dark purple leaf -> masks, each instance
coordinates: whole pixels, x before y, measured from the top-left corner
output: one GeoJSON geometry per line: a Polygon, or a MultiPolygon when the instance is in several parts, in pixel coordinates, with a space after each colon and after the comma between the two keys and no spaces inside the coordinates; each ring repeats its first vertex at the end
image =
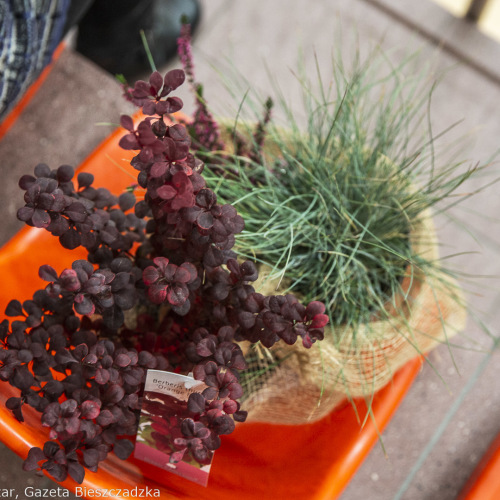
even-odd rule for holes
{"type": "Polygon", "coordinates": [[[159,72],[158,71],[154,71],[151,75],[149,79],[149,82],[151,86],[154,90],[154,92],[158,93],[161,89],[163,86],[163,78],[159,72]]]}
{"type": "Polygon", "coordinates": [[[167,267],[169,263],[169,259],[168,259],[164,257],[157,257],[153,259],[154,264],[157,266],[162,274],[165,274],[167,267]]]}
{"type": "Polygon", "coordinates": [[[81,286],[78,276],[76,271],[72,269],[64,269],[59,278],[59,282],[64,289],[71,292],[75,292],[79,290],[81,286]]]}
{"type": "Polygon", "coordinates": [[[17,213],[17,217],[20,221],[27,222],[31,220],[33,216],[34,212],[34,208],[26,206],[21,208],[20,208],[17,213]]]}
{"type": "Polygon", "coordinates": [[[255,324],[256,318],[254,313],[249,312],[245,311],[241,311],[238,315],[238,322],[243,328],[248,329],[252,328],[255,324]]]}
{"type": "Polygon", "coordinates": [[[33,376],[28,369],[26,365],[17,366],[14,370],[14,374],[10,379],[10,383],[15,387],[22,390],[27,390],[31,388],[35,384],[35,380],[33,376]]]}
{"type": "Polygon", "coordinates": [[[202,393],[203,397],[207,400],[209,401],[212,400],[217,397],[218,393],[218,390],[214,387],[207,387],[202,393]]]}
{"type": "Polygon", "coordinates": [[[35,166],[34,171],[35,176],[39,178],[42,177],[49,177],[51,173],[51,169],[50,168],[47,164],[43,163],[40,163],[35,166]]]}
{"type": "Polygon", "coordinates": [[[65,209],[64,214],[68,216],[73,222],[84,222],[87,217],[87,211],[85,207],[82,203],[78,202],[74,202],[65,209]]]}
{"type": "Polygon", "coordinates": [[[92,184],[94,180],[94,176],[91,174],[86,172],[82,172],[78,174],[77,178],[78,184],[80,189],[88,187],[92,184]]]}
{"type": "Polygon", "coordinates": [[[211,245],[206,252],[203,257],[203,261],[206,266],[211,267],[216,267],[222,265],[224,261],[224,257],[221,250],[212,245],[211,245]]]}
{"type": "Polygon", "coordinates": [[[174,90],[184,83],[185,79],[185,74],[183,70],[178,69],[174,69],[166,73],[164,80],[165,90],[168,94],[174,90]]]}
{"type": "Polygon", "coordinates": [[[28,471],[38,470],[39,468],[38,463],[43,460],[46,460],[46,456],[41,449],[37,447],[34,447],[29,450],[28,455],[26,459],[23,464],[23,470],[28,471]]]}
{"type": "Polygon", "coordinates": [[[128,287],[128,288],[121,290],[117,292],[113,295],[116,305],[123,310],[128,310],[132,308],[136,303],[137,296],[134,287],[128,287]]]}
{"type": "Polygon", "coordinates": [[[243,422],[246,420],[248,413],[247,411],[240,410],[236,412],[233,415],[234,420],[238,422],[243,422]]]}
{"type": "Polygon", "coordinates": [[[94,401],[88,400],[83,402],[80,408],[81,408],[81,414],[82,418],[89,419],[93,419],[98,417],[100,413],[100,406],[94,401]]]}
{"type": "Polygon", "coordinates": [[[329,322],[329,318],[327,315],[323,314],[316,314],[313,318],[311,324],[311,328],[323,328],[329,322]]]}
{"type": "Polygon", "coordinates": [[[51,220],[50,215],[44,210],[40,209],[36,208],[38,209],[35,209],[32,218],[32,222],[35,227],[40,228],[44,228],[48,226],[50,224],[51,220]]]}
{"type": "Polygon", "coordinates": [[[306,335],[302,337],[302,341],[303,347],[308,349],[309,348],[312,346],[313,342],[313,341],[309,335],[306,335]]]}
{"type": "Polygon", "coordinates": [[[46,470],[56,481],[60,482],[64,481],[67,477],[67,470],[65,465],[61,465],[59,464],[46,462],[42,465],[42,469],[46,470]]]}
{"type": "Polygon", "coordinates": [[[58,181],[61,183],[65,183],[71,181],[74,175],[74,168],[69,165],[61,165],[57,170],[56,176],[58,181]]]}
{"type": "Polygon", "coordinates": [[[16,397],[11,397],[5,402],[5,406],[10,410],[13,410],[21,407],[22,404],[21,399],[22,398],[16,397]]]}
{"type": "Polygon", "coordinates": [[[42,424],[45,426],[52,426],[58,421],[61,412],[59,403],[53,402],[48,405],[45,409],[41,418],[42,424]]]}
{"type": "Polygon", "coordinates": [[[148,266],[143,272],[143,273],[142,277],[144,282],[147,286],[151,285],[156,282],[159,278],[160,277],[160,273],[158,269],[156,267],[152,266],[148,266]]]}
{"type": "Polygon", "coordinates": [[[125,354],[120,354],[114,359],[115,364],[123,368],[129,366],[131,362],[131,360],[129,356],[125,354]]]}
{"type": "Polygon", "coordinates": [[[100,293],[104,292],[104,277],[98,275],[94,275],[83,284],[83,291],[92,295],[96,295],[100,293]]]}
{"type": "Polygon", "coordinates": [[[241,266],[241,271],[244,275],[245,276],[245,280],[250,281],[255,281],[258,277],[258,271],[254,263],[250,261],[245,261],[241,266]]]}
{"type": "Polygon", "coordinates": [[[169,185],[163,185],[157,189],[157,193],[159,197],[165,200],[169,200],[173,198],[177,195],[177,191],[173,186],[169,185]]]}
{"type": "Polygon", "coordinates": [[[175,283],[168,289],[166,297],[169,303],[175,306],[179,306],[185,303],[189,295],[189,291],[187,287],[184,283],[175,283]]]}
{"type": "Polygon", "coordinates": [[[133,92],[133,96],[138,99],[143,98],[150,96],[150,86],[147,82],[140,80],[135,83],[135,84],[133,92]]]}
{"type": "Polygon", "coordinates": [[[44,455],[48,458],[50,458],[54,457],[56,453],[60,450],[60,445],[53,441],[48,441],[44,443],[43,451],[44,455]]]}
{"type": "Polygon", "coordinates": [[[104,395],[107,402],[115,404],[122,400],[125,394],[125,393],[124,389],[120,386],[116,384],[112,384],[107,390],[104,395]]]}
{"type": "Polygon", "coordinates": [[[72,250],[80,246],[81,242],[81,236],[75,229],[71,229],[59,237],[60,242],[63,247],[67,249],[72,250]]]}
{"type": "Polygon", "coordinates": [[[144,103],[142,109],[143,114],[146,115],[150,116],[156,114],[157,114],[156,109],[156,104],[153,100],[149,100],[145,102],[144,103]]]}
{"type": "Polygon", "coordinates": [[[78,404],[76,400],[72,399],[68,399],[61,403],[60,407],[61,411],[65,417],[69,416],[74,415],[77,410],[78,406],[78,404]]]}
{"type": "Polygon", "coordinates": [[[189,397],[187,406],[189,411],[195,413],[201,413],[205,411],[205,397],[198,393],[192,393],[189,397]]]}
{"type": "Polygon", "coordinates": [[[55,361],[59,364],[75,363],[76,361],[69,351],[68,350],[63,348],[58,350],[55,356],[55,361]]]}
{"type": "Polygon", "coordinates": [[[205,370],[205,366],[203,365],[196,365],[193,369],[193,377],[197,380],[205,380],[207,373],[205,370]]]}
{"type": "Polygon", "coordinates": [[[71,478],[78,484],[82,484],[83,480],[84,480],[85,472],[84,468],[82,465],[75,461],[70,461],[67,465],[68,473],[71,478]]]}
{"type": "Polygon", "coordinates": [[[157,178],[162,176],[167,172],[169,168],[169,164],[166,162],[155,162],[152,166],[150,171],[150,175],[154,178],[157,178]]]}
{"type": "Polygon", "coordinates": [[[181,98],[180,98],[176,96],[174,97],[169,97],[165,102],[167,106],[165,111],[162,112],[166,113],[176,113],[176,112],[181,110],[183,106],[183,102],[181,98]]]}
{"type": "Polygon", "coordinates": [[[128,150],[135,150],[139,149],[139,144],[136,137],[134,133],[129,133],[121,138],[119,142],[119,146],[123,149],[128,150]]]}
{"type": "Polygon", "coordinates": [[[120,195],[118,199],[118,202],[121,210],[125,212],[126,211],[134,207],[136,200],[134,193],[130,192],[125,192],[120,195]]]}
{"type": "Polygon", "coordinates": [[[234,419],[226,415],[222,415],[222,416],[215,418],[213,425],[218,435],[226,435],[232,433],[235,427],[234,419]]]}
{"type": "Polygon", "coordinates": [[[197,354],[201,356],[206,357],[213,355],[216,349],[216,342],[211,338],[205,338],[200,341],[197,345],[196,350],[197,354]]]}
{"type": "Polygon", "coordinates": [[[133,121],[131,117],[127,115],[121,115],[120,120],[120,125],[127,130],[131,132],[135,131],[134,130],[134,125],[133,121]]]}
{"type": "Polygon", "coordinates": [[[113,448],[114,453],[121,459],[124,460],[128,459],[134,449],[134,444],[130,440],[126,439],[119,439],[115,444],[113,448]]]}
{"type": "Polygon", "coordinates": [[[224,412],[228,414],[233,414],[238,410],[239,406],[237,402],[233,400],[229,399],[224,402],[223,407],[224,412]]]}
{"type": "Polygon", "coordinates": [[[123,379],[125,383],[129,384],[131,386],[137,386],[143,383],[144,377],[144,373],[143,369],[139,368],[135,369],[133,369],[124,373],[123,375],[123,379]]]}
{"type": "Polygon", "coordinates": [[[57,380],[52,380],[48,382],[47,383],[43,388],[44,393],[48,394],[50,396],[55,399],[59,398],[62,394],[64,392],[64,388],[63,383],[57,380]]]}
{"type": "Polygon", "coordinates": [[[8,304],[5,310],[5,314],[8,316],[12,317],[21,316],[23,315],[23,309],[21,303],[17,300],[11,300],[8,304]]]}
{"type": "Polygon", "coordinates": [[[75,310],[78,314],[85,315],[92,315],[95,311],[95,306],[90,298],[82,294],[78,294],[75,298],[74,306],[75,310]]]}
{"type": "Polygon", "coordinates": [[[155,368],[156,366],[156,359],[152,354],[147,351],[141,351],[138,356],[139,360],[138,360],[140,365],[145,367],[148,368],[155,368]]]}
{"type": "Polygon", "coordinates": [[[28,190],[35,182],[36,178],[30,175],[24,175],[22,176],[21,176],[18,183],[20,188],[24,190],[28,190]]]}
{"type": "Polygon", "coordinates": [[[158,284],[154,284],[148,288],[148,296],[151,301],[155,304],[160,304],[164,302],[166,298],[167,294],[167,285],[162,284],[156,285],[158,284]]]}
{"type": "Polygon", "coordinates": [[[82,359],[86,357],[89,352],[88,344],[82,343],[75,347],[73,354],[76,359],[82,359]]]}
{"type": "Polygon", "coordinates": [[[97,465],[99,461],[99,453],[97,449],[93,448],[90,448],[83,451],[83,458],[84,464],[88,467],[92,467],[97,465]]]}
{"type": "Polygon", "coordinates": [[[184,267],[178,266],[180,267],[176,267],[172,280],[173,281],[181,283],[187,283],[191,281],[192,280],[192,276],[190,272],[186,269],[184,267]]]}
{"type": "Polygon", "coordinates": [[[102,410],[97,418],[97,423],[101,426],[106,426],[111,424],[115,422],[115,419],[111,411],[107,410],[102,410]]]}
{"type": "Polygon", "coordinates": [[[109,371],[103,368],[98,368],[95,375],[95,380],[99,385],[103,385],[105,384],[109,381],[110,377],[109,371]]]}
{"type": "Polygon", "coordinates": [[[67,433],[73,435],[78,433],[80,429],[80,420],[78,416],[72,416],[74,417],[67,418],[65,421],[65,429],[67,433]]]}
{"type": "Polygon", "coordinates": [[[214,219],[212,215],[208,212],[202,212],[198,217],[196,221],[199,227],[204,230],[208,230],[213,227],[214,221],[214,219]]]}
{"type": "Polygon", "coordinates": [[[325,305],[322,303],[318,301],[311,301],[306,308],[306,314],[309,318],[313,318],[315,316],[319,314],[324,314],[325,310],[325,305]]]}

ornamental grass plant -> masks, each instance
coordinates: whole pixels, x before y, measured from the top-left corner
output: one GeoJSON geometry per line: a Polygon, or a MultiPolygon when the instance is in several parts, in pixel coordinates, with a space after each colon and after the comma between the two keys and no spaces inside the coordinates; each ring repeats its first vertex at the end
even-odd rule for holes
{"type": "Polygon", "coordinates": [[[240,258],[255,260],[266,278],[260,282],[261,291],[289,290],[308,300],[322,300],[330,320],[324,343],[306,356],[297,356],[292,348],[268,350],[253,346],[252,368],[244,373],[245,382],[255,396],[249,404],[259,419],[295,424],[323,416],[343,399],[362,396],[369,400],[405,362],[448,340],[465,326],[465,303],[452,271],[444,266],[438,254],[438,244],[432,222],[433,215],[446,213],[473,193],[460,191],[464,183],[491,163],[471,165],[455,158],[442,137],[433,133],[430,116],[434,84],[427,82],[423,71],[415,71],[416,54],[393,66],[390,57],[377,48],[364,59],[358,54],[347,68],[338,53],[329,68],[316,68],[315,72],[301,71],[294,77],[302,92],[303,111],[291,107],[278,89],[277,107],[270,98],[263,99],[242,80],[231,80],[228,87],[238,102],[234,118],[214,120],[194,76],[188,33],[184,33],[179,51],[198,103],[194,116],[204,115],[206,126],[202,129],[187,126],[210,171],[206,181],[221,199],[231,199],[245,219],[245,229],[237,236],[235,248],[240,258]],[[285,386],[291,394],[295,391],[294,404],[305,407],[299,418],[280,393],[285,386]],[[266,409],[254,410],[261,402],[266,409]]]}
{"type": "Polygon", "coordinates": [[[333,325],[360,324],[367,322],[401,291],[401,283],[410,263],[425,273],[433,273],[440,264],[415,254],[410,243],[410,232],[427,211],[442,212],[457,201],[453,196],[468,178],[483,167],[459,162],[437,166],[435,138],[426,134],[427,105],[430,95],[421,89],[421,77],[405,77],[407,61],[382,76],[376,76],[380,69],[371,56],[364,62],[358,60],[350,73],[336,61],[332,66],[332,80],[329,84],[321,82],[320,92],[314,92],[315,84],[309,80],[297,80],[303,91],[306,121],[299,121],[283,100],[281,111],[286,118],[286,125],[269,120],[265,127],[265,141],[270,147],[263,150],[256,137],[255,126],[242,118],[220,125],[232,149],[234,139],[248,142],[243,146],[236,144],[237,153],[228,156],[215,150],[208,154],[214,163],[223,162],[225,168],[212,170],[207,180],[221,199],[232,198],[247,222],[236,243],[237,253],[269,267],[268,278],[281,288],[293,290],[305,297],[325,300],[333,325]],[[414,144],[419,128],[422,138],[419,144],[414,144]],[[260,151],[255,155],[247,155],[244,151],[260,151]]]}

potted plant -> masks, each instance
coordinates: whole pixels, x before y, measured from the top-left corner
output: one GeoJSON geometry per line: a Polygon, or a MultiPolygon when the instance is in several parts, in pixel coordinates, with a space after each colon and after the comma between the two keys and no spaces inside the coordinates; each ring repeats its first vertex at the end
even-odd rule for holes
{"type": "MultiPolygon", "coordinates": [[[[374,396],[370,409],[377,423],[370,421],[360,428],[359,417],[369,411],[362,400],[343,406],[317,422],[294,426],[247,422],[237,426],[231,435],[223,436],[221,448],[216,452],[207,489],[131,457],[125,461],[119,459],[112,453],[100,464],[97,473],[87,471],[81,486],[69,477],[60,486],[88,498],[112,489],[118,498],[130,498],[135,487],[147,488],[160,496],[178,495],[185,499],[205,499],[216,497],[225,500],[234,499],[234,491],[240,491],[243,499],[263,498],[270,493],[284,496],[292,494],[317,499],[329,499],[340,493],[364,457],[379,438],[379,433],[385,426],[420,369],[421,361],[415,360],[398,372],[389,385],[374,396]],[[314,467],[308,472],[308,481],[303,481],[303,463],[314,463],[314,467]],[[335,442],[334,448],[323,446],[325,442],[335,442]]],[[[24,299],[30,298],[36,290],[47,285],[36,274],[40,266],[48,263],[60,269],[69,268],[76,257],[86,258],[86,251],[81,247],[68,253],[50,233],[34,228],[25,228],[0,250],[0,270],[3,285],[0,291],[0,308],[5,309],[12,296],[24,299]]],[[[116,131],[83,162],[77,171],[94,174],[96,185],[104,185],[118,196],[127,189],[135,172],[129,160],[134,156],[122,150],[118,144],[124,133],[121,129],[116,131]]],[[[39,412],[26,405],[23,410],[24,422],[19,422],[5,406],[6,399],[19,396],[19,391],[6,382],[0,385],[0,438],[23,459],[32,447],[42,448],[48,438],[48,428],[41,425],[39,412]]]]}
{"type": "Polygon", "coordinates": [[[327,318],[322,304],[316,301],[304,306],[292,295],[267,297],[255,292],[250,284],[259,274],[251,261],[238,263],[232,250],[235,236],[245,224],[231,204],[220,205],[202,177],[203,163],[189,152],[190,139],[183,125],[170,123],[170,116],[183,108],[181,99],[169,95],[184,82],[183,70],[172,70],[163,77],[154,71],[148,83],[139,81],[129,95],[146,116],[137,126],[129,116],[121,117],[121,124],[128,132],[119,143],[124,149],[138,151],[131,164],[138,172],[137,182],[116,199],[107,189],[93,186],[93,174],[80,172],[74,185],[74,170],[66,165],[54,170],[42,164],[20,179],[26,205],[18,210],[18,218],[31,226],[49,231],[67,251],[83,246],[89,255],[72,263],[71,268],[58,271],[48,264],[40,267],[37,275],[48,284],[33,294],[32,300],[10,300],[5,312],[10,319],[1,323],[1,379],[19,390],[19,395],[9,398],[5,404],[21,422],[26,405],[40,412],[42,424],[51,429],[45,446],[32,448],[23,466],[28,470],[46,470],[56,481],[63,481],[69,476],[80,484],[84,478],[84,467],[94,472],[112,450],[119,458],[128,459],[135,446],[126,436],[135,436],[145,374],[148,369],[193,373],[195,379],[204,382],[204,391],[190,394],[185,415],[177,421],[179,439],[173,440],[168,459],[174,464],[188,459],[204,465],[220,445],[220,435],[232,433],[235,421],[245,421],[246,415],[237,400],[243,395],[238,373],[247,366],[237,341],[261,342],[269,348],[280,339],[293,343],[300,337],[305,348],[322,337],[327,318]]]}
{"type": "MultiPolygon", "coordinates": [[[[255,127],[217,125],[193,76],[187,29],[180,41],[181,58],[196,95],[197,108],[193,119],[172,115],[180,110],[183,102],[169,94],[184,81],[184,72],[153,73],[149,80],[124,89],[127,98],[142,108],[145,118],[122,117],[121,124],[127,131],[120,141],[122,148],[135,152],[131,162],[138,180],[117,198],[104,188],[95,188],[93,175],[81,171],[74,186],[72,169],[65,166],[53,171],[43,164],[19,181],[27,203],[18,213],[19,218],[56,236],[65,249],[87,249],[62,272],[49,265],[40,266],[39,275],[47,284],[26,301],[10,301],[1,331],[4,345],[0,375],[21,392],[8,398],[6,405],[20,421],[27,405],[42,414],[42,422],[50,431],[48,445],[31,449],[24,467],[45,470],[57,480],[83,481],[84,469],[106,471],[105,459],[112,449],[122,459],[130,456],[137,427],[141,391],[147,368],[191,372],[208,387],[188,400],[188,415],[179,424],[181,435],[169,445],[173,463],[188,459],[203,463],[220,444],[219,435],[229,434],[247,414],[238,401],[244,392],[255,420],[302,425],[288,455],[313,448],[312,439],[323,428],[333,435],[340,421],[349,430],[337,440],[352,448],[360,431],[356,413],[347,405],[332,413],[346,398],[366,396],[373,411],[380,411],[385,422],[406,387],[395,378],[393,387],[382,389],[384,395],[395,389],[398,396],[385,406],[375,395],[404,363],[452,335],[463,324],[463,303],[457,287],[436,264],[435,243],[428,211],[472,174],[455,172],[455,166],[432,176],[417,190],[420,162],[425,163],[426,147],[410,155],[397,134],[406,127],[412,116],[387,101],[371,116],[372,128],[361,128],[356,106],[365,109],[369,93],[361,71],[343,90],[340,79],[337,100],[327,100],[311,109],[306,133],[291,120],[289,131],[272,125],[271,101],[266,102],[264,116],[255,127]],[[291,295],[268,295],[266,287],[297,290],[305,299],[307,307],[291,295]],[[258,273],[253,259],[269,277],[255,290],[251,285],[258,273]],[[329,319],[332,327],[321,351],[311,344],[322,338],[329,319]],[[291,345],[301,336],[302,348],[273,347],[278,338],[291,345]],[[244,223],[231,202],[244,214],[244,223]]],[[[277,439],[259,444],[247,439],[247,463],[254,452],[256,468],[277,461],[272,451],[286,447],[282,440],[289,431],[281,429],[277,439]],[[265,448],[269,461],[254,451],[265,448]]],[[[129,460],[119,480],[129,481],[141,474],[160,474],[129,460]]],[[[332,464],[315,449],[317,469],[327,474],[332,464]]],[[[405,370],[406,384],[419,366],[414,363],[405,370]]],[[[231,484],[231,470],[217,482],[231,484]]],[[[238,457],[244,448],[233,442],[238,457]]],[[[374,425],[369,442],[377,438],[374,425]]],[[[184,491],[174,480],[172,488],[184,491]]],[[[198,489],[192,497],[203,498],[198,489]]]]}
{"type": "Polygon", "coordinates": [[[282,97],[280,110],[286,126],[273,117],[273,101],[244,93],[236,119],[218,121],[211,115],[194,74],[187,26],[179,43],[179,53],[196,99],[196,109],[188,129],[208,168],[207,181],[222,199],[232,199],[247,223],[243,232],[238,235],[235,249],[241,258],[254,258],[266,278],[256,287],[262,291],[291,291],[308,300],[321,300],[330,319],[325,340],[306,353],[281,345],[266,350],[258,345],[248,348],[251,367],[244,376],[250,418],[260,421],[295,424],[321,419],[345,400],[362,397],[370,400],[406,362],[427,352],[441,343],[445,343],[465,326],[465,301],[452,272],[440,262],[432,212],[445,212],[460,186],[482,166],[469,167],[459,160],[439,165],[439,146],[426,124],[430,94],[418,77],[406,75],[411,57],[398,67],[382,64],[386,56],[373,52],[365,61],[355,60],[349,72],[338,57],[326,82],[319,73],[313,82],[307,73],[299,75],[305,108],[300,121],[282,97]]]}

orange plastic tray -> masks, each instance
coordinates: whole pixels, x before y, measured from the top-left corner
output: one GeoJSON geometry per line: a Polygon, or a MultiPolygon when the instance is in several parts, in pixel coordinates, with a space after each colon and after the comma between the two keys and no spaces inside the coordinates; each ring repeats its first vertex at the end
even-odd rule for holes
{"type": "MultiPolygon", "coordinates": [[[[369,418],[361,429],[358,418],[363,420],[367,410],[364,401],[356,401],[357,413],[350,404],[346,404],[320,421],[312,424],[293,426],[247,423],[239,425],[231,436],[223,436],[222,446],[215,454],[207,489],[150,465],[133,460],[121,461],[113,455],[101,465],[97,473],[86,472],[85,481],[78,492],[79,496],[95,498],[95,490],[114,489],[116,494],[112,498],[128,498],[127,494],[118,494],[118,489],[131,491],[136,485],[160,489],[162,498],[235,500],[257,500],[291,498],[303,500],[332,500],[338,496],[377,440],[420,369],[421,359],[416,359],[398,372],[391,383],[374,397],[372,408],[376,424],[369,418]]],[[[70,266],[72,261],[85,255],[83,251],[68,251],[61,248],[56,238],[42,230],[25,228],[0,250],[0,274],[2,281],[0,292],[0,312],[11,298],[22,300],[29,298],[35,290],[46,285],[38,278],[38,266],[51,263],[58,271],[70,266]]],[[[94,173],[96,186],[105,186],[117,194],[134,181],[136,173],[128,163],[130,156],[116,145],[124,132],[119,130],[113,134],[82,164],[81,169],[94,173]]],[[[30,448],[43,445],[47,435],[39,420],[39,413],[26,411],[26,423],[20,424],[2,404],[15,390],[7,383],[0,383],[0,439],[21,457],[25,458],[30,448]]],[[[61,485],[73,491],[79,486],[70,479],[61,485]]]]}
{"type": "Polygon", "coordinates": [[[500,499],[500,433],[495,439],[469,479],[465,487],[459,497],[459,500],[496,500],[500,499]]]}

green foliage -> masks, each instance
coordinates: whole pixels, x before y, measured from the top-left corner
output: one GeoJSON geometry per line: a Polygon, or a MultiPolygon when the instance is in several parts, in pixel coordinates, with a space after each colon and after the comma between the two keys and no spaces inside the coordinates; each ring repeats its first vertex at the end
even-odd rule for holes
{"type": "MultiPolygon", "coordinates": [[[[312,83],[306,75],[298,78],[303,90],[305,120],[300,120],[282,98],[279,103],[286,118],[284,127],[271,120],[267,128],[266,144],[262,156],[206,154],[207,163],[225,165],[206,173],[206,181],[223,203],[231,200],[245,221],[245,229],[237,238],[237,250],[242,258],[252,258],[273,268],[269,279],[301,294],[308,300],[322,300],[327,306],[333,325],[348,324],[354,327],[383,312],[385,303],[401,289],[401,280],[410,262],[425,273],[433,273],[437,263],[414,254],[408,237],[426,209],[442,210],[448,198],[475,170],[454,162],[437,165],[436,144],[430,126],[429,111],[432,89],[426,89],[421,76],[411,76],[411,58],[392,68],[383,54],[371,54],[365,63],[357,59],[349,71],[337,60],[333,65],[331,79],[326,85],[318,70],[312,83]]],[[[241,134],[252,142],[254,125],[239,118],[236,123],[227,125],[227,137],[234,138],[241,134]]],[[[254,106],[247,96],[244,105],[254,106]]]]}

